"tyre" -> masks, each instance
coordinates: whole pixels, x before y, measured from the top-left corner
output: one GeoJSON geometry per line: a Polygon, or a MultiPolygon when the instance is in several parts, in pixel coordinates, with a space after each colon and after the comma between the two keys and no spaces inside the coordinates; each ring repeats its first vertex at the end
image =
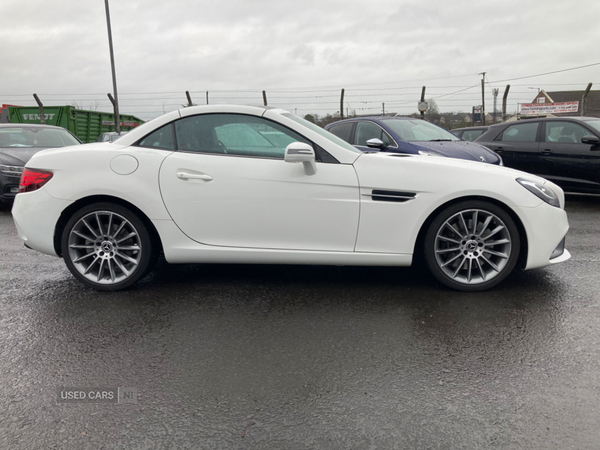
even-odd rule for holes
{"type": "Polygon", "coordinates": [[[153,242],[147,228],[137,215],[121,205],[107,203],[94,203],[86,206],[76,212],[67,223],[62,235],[61,246],[63,257],[68,268],[75,277],[86,285],[98,290],[109,291],[121,290],[129,287],[145,276],[155,264],[158,254],[158,246],[153,242]]]}
{"type": "Polygon", "coordinates": [[[441,212],[432,222],[425,237],[425,258],[430,269],[435,278],[446,286],[462,291],[482,291],[495,286],[508,276],[515,267],[520,251],[520,239],[517,227],[508,213],[496,205],[483,201],[466,201],[451,206],[441,212]]]}

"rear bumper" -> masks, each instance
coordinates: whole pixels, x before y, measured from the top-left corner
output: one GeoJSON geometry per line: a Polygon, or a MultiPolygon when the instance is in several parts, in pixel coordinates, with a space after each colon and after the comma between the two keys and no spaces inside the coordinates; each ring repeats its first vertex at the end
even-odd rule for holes
{"type": "Polygon", "coordinates": [[[34,192],[17,194],[12,210],[13,219],[19,236],[24,242],[25,246],[39,252],[54,256],[58,256],[54,248],[54,235],[57,223],[62,212],[71,202],[65,200],[61,200],[51,197],[43,188],[34,192]]]}

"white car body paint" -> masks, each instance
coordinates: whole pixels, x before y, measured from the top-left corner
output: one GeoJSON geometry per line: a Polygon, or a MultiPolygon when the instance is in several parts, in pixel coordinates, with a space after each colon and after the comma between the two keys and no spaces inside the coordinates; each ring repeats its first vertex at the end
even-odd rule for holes
{"type": "Polygon", "coordinates": [[[564,195],[558,186],[535,176],[502,167],[455,159],[381,153],[367,154],[353,152],[283,115],[281,111],[255,107],[217,105],[187,108],[166,114],[132,130],[115,144],[94,144],[43,151],[33,157],[26,167],[53,171],[53,179],[40,190],[16,195],[13,214],[19,235],[31,249],[56,256],[54,236],[60,214],[71,204],[93,196],[115,197],[134,205],[153,223],[160,237],[167,262],[321,264],[352,265],[411,265],[418,234],[426,220],[439,208],[452,201],[464,198],[491,199],[511,211],[521,223],[527,236],[528,254],[526,268],[535,268],[569,259],[568,250],[551,262],[550,255],[567,233],[568,222],[564,207],[564,195]],[[206,113],[231,113],[261,116],[287,126],[323,148],[338,160],[340,164],[318,163],[316,175],[306,174],[301,163],[288,163],[283,160],[153,149],[131,146],[152,131],[180,117],[206,113]],[[515,181],[520,176],[549,186],[559,196],[560,208],[548,205],[515,181]],[[373,190],[414,193],[414,198],[404,202],[379,201],[372,198],[373,190]],[[132,164],[125,164],[122,169],[114,170],[115,161],[133,162],[132,157],[140,164],[129,174],[132,164]]]}

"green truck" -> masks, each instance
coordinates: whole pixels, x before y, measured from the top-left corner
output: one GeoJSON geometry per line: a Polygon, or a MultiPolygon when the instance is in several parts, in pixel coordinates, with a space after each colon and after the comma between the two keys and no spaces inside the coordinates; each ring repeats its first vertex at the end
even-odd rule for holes
{"type": "MultiPolygon", "coordinates": [[[[44,106],[44,115],[46,125],[53,125],[65,128],[71,132],[76,136],[84,143],[94,142],[101,134],[106,132],[115,131],[115,117],[113,113],[109,113],[96,111],[90,111],[78,109],[72,106],[44,106]]],[[[22,107],[12,106],[8,106],[9,123],[41,124],[39,107],[35,106],[22,107]]],[[[145,122],[135,116],[120,114],[121,131],[126,132],[145,122]]]]}

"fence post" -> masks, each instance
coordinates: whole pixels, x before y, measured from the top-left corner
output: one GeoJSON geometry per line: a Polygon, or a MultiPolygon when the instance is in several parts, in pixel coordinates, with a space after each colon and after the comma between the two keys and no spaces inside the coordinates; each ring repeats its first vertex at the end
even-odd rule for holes
{"type": "Polygon", "coordinates": [[[43,105],[36,93],[33,94],[33,95],[39,107],[41,124],[45,124],[45,118],[43,105]]]}
{"type": "Polygon", "coordinates": [[[194,106],[193,105],[189,91],[185,91],[188,102],[188,107],[194,106]]]}
{"type": "Polygon", "coordinates": [[[344,98],[345,89],[343,87],[341,90],[340,108],[340,119],[343,120],[344,118],[343,108],[344,98]]]}
{"type": "Polygon", "coordinates": [[[587,87],[582,97],[581,112],[580,116],[584,116],[584,110],[585,106],[586,98],[588,94],[591,89],[592,85],[592,83],[590,82],[587,87]]]}
{"type": "Polygon", "coordinates": [[[507,99],[510,88],[510,84],[507,84],[506,88],[505,89],[503,97],[502,110],[502,122],[504,122],[506,121],[506,117],[507,99]]]}
{"type": "Polygon", "coordinates": [[[421,119],[424,120],[425,118],[425,112],[427,108],[427,106],[425,103],[425,98],[426,86],[423,86],[422,89],[421,98],[419,104],[419,112],[420,110],[421,119]]]}
{"type": "Polygon", "coordinates": [[[266,92],[264,89],[262,92],[264,105],[265,107],[268,106],[266,92]]]}

